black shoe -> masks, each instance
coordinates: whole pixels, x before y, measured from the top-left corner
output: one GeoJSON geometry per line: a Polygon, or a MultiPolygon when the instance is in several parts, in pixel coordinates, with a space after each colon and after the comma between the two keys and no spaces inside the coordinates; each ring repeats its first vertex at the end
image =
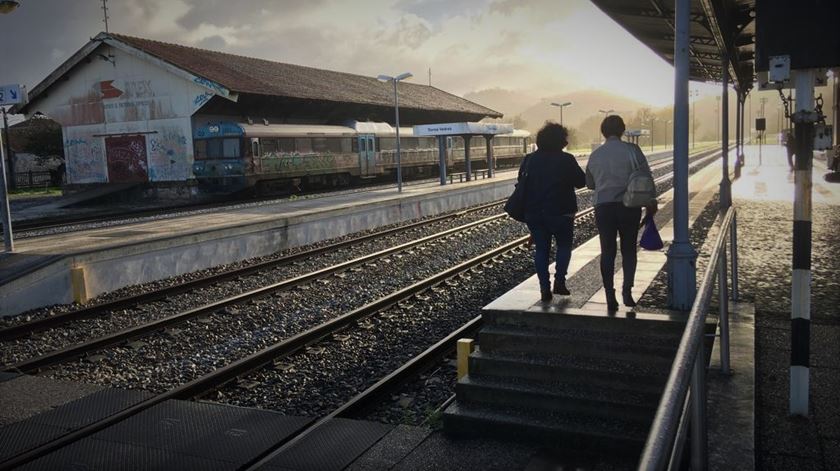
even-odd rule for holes
{"type": "Polygon", "coordinates": [[[619,307],[617,300],[615,296],[615,289],[606,289],[606,297],[607,307],[608,311],[613,312],[617,311],[619,307]]]}
{"type": "Polygon", "coordinates": [[[555,279],[553,287],[553,294],[568,296],[570,295],[570,291],[567,288],[565,284],[565,280],[555,279]]]}
{"type": "Polygon", "coordinates": [[[633,298],[631,289],[625,289],[622,291],[623,303],[624,305],[631,308],[636,306],[637,304],[635,300],[633,298]]]}
{"type": "Polygon", "coordinates": [[[551,291],[549,290],[541,290],[541,301],[544,302],[549,302],[553,300],[553,296],[551,291]]]}

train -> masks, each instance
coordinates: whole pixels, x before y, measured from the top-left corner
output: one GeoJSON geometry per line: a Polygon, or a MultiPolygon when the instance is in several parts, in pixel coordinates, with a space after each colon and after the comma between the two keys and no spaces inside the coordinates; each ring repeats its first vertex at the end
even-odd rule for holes
{"type": "MultiPolygon", "coordinates": [[[[194,153],[193,174],[199,187],[210,192],[252,191],[257,194],[288,193],[354,185],[367,180],[392,178],[396,172],[396,129],[385,122],[353,122],[346,125],[242,123],[227,121],[217,121],[194,126],[194,153]]],[[[412,127],[400,127],[400,158],[403,177],[408,179],[436,176],[439,171],[439,151],[437,137],[415,136],[412,127]]],[[[498,168],[517,165],[530,148],[530,132],[523,130],[514,130],[507,134],[497,135],[492,139],[493,155],[498,168]]],[[[446,160],[449,171],[464,171],[464,140],[457,136],[447,137],[446,160]]],[[[480,136],[470,138],[471,163],[474,169],[486,168],[486,140],[480,136]]]]}

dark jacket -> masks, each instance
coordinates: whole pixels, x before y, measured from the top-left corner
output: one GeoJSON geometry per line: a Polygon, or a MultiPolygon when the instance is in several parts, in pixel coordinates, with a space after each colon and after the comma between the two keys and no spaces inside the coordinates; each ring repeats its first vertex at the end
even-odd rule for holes
{"type": "Polygon", "coordinates": [[[528,175],[525,190],[526,221],[534,221],[543,219],[575,214],[578,208],[575,188],[583,188],[586,182],[585,175],[573,155],[565,152],[556,153],[538,150],[525,157],[519,171],[519,179],[522,180],[524,170],[527,166],[528,175]]]}

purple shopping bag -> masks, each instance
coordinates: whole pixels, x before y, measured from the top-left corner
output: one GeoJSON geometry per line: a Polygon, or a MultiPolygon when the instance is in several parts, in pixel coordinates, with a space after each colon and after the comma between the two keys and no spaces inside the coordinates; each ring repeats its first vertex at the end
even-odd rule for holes
{"type": "Polygon", "coordinates": [[[652,217],[645,217],[644,222],[644,229],[639,244],[643,249],[650,250],[658,250],[663,249],[664,245],[654,221],[652,217]]]}

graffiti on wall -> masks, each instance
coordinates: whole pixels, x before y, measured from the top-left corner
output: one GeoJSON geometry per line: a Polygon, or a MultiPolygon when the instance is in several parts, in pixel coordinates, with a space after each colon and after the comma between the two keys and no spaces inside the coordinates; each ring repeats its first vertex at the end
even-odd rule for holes
{"type": "Polygon", "coordinates": [[[219,84],[213,81],[207,79],[203,77],[196,77],[192,80],[197,84],[212,90],[217,94],[224,96],[228,95],[227,91],[219,84]]]}
{"type": "Polygon", "coordinates": [[[162,127],[158,133],[150,136],[149,141],[149,177],[151,181],[165,181],[182,180],[188,178],[191,164],[189,142],[185,132],[178,126],[162,127]]]}
{"type": "Polygon", "coordinates": [[[107,182],[107,172],[101,138],[96,138],[89,136],[75,136],[65,139],[64,144],[66,162],[67,182],[73,184],[107,182]]]}
{"type": "Polygon", "coordinates": [[[209,91],[207,92],[201,93],[195,96],[193,100],[193,104],[194,110],[197,110],[211,99],[215,94],[209,91]]]}

